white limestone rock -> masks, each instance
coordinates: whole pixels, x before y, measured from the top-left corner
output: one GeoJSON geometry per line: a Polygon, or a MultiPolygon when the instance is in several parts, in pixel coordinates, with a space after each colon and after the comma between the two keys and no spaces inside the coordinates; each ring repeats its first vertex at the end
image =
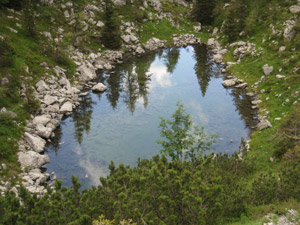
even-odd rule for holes
{"type": "Polygon", "coordinates": [[[97,92],[102,92],[106,90],[107,90],[107,86],[106,86],[102,83],[98,83],[97,85],[93,86],[92,91],[97,92]]]}
{"type": "Polygon", "coordinates": [[[291,41],[294,37],[296,35],[295,24],[296,26],[296,21],[294,20],[289,20],[285,21],[284,25],[285,27],[284,32],[283,36],[284,34],[284,39],[288,41],[291,41]]]}
{"type": "Polygon", "coordinates": [[[260,130],[262,130],[273,126],[272,125],[267,119],[263,119],[265,120],[261,120],[257,125],[257,128],[260,130]]]}
{"type": "Polygon", "coordinates": [[[49,115],[43,115],[41,116],[37,116],[33,119],[32,123],[35,125],[42,124],[40,125],[45,125],[51,120],[51,116],[49,115]]]}
{"type": "Polygon", "coordinates": [[[239,88],[243,89],[247,87],[248,85],[248,84],[244,82],[244,83],[239,84],[235,87],[238,88],[239,88]]]}
{"type": "Polygon", "coordinates": [[[44,103],[47,105],[51,105],[56,102],[58,101],[57,97],[52,96],[48,95],[47,94],[44,98],[44,103]]]}
{"type": "Polygon", "coordinates": [[[41,137],[48,139],[51,135],[53,130],[51,128],[47,127],[46,127],[43,125],[39,124],[38,126],[37,124],[36,130],[38,135],[41,137]]]}
{"type": "Polygon", "coordinates": [[[74,111],[73,110],[73,104],[71,102],[67,102],[65,103],[61,106],[60,111],[62,113],[66,113],[74,111]]]}
{"type": "Polygon", "coordinates": [[[42,92],[48,89],[48,85],[42,80],[41,80],[36,83],[36,87],[38,92],[42,92]]]}
{"type": "Polygon", "coordinates": [[[21,164],[22,169],[23,168],[27,168],[32,169],[39,168],[45,164],[50,162],[50,159],[48,155],[42,155],[36,152],[32,151],[28,151],[26,152],[19,152],[18,155],[18,159],[21,164]]]}
{"type": "Polygon", "coordinates": [[[226,87],[230,87],[235,85],[236,83],[234,80],[230,79],[226,80],[225,79],[222,83],[223,86],[226,87]]]}
{"type": "Polygon", "coordinates": [[[26,131],[24,135],[25,139],[30,146],[33,150],[34,151],[38,153],[40,153],[44,151],[44,149],[46,142],[45,140],[39,137],[35,136],[32,135],[27,132],[26,131]]]}
{"type": "Polygon", "coordinates": [[[270,75],[274,69],[274,67],[272,66],[267,65],[269,64],[265,64],[262,68],[263,71],[265,75],[270,75]]]}
{"type": "Polygon", "coordinates": [[[145,51],[142,47],[138,46],[140,47],[136,47],[138,48],[135,50],[137,54],[141,54],[145,53],[145,51]]]}
{"type": "Polygon", "coordinates": [[[263,101],[259,100],[255,100],[253,101],[250,102],[254,105],[257,105],[261,103],[263,101]]]}
{"type": "Polygon", "coordinates": [[[98,21],[96,25],[96,26],[100,28],[103,27],[104,27],[105,24],[101,21],[98,21]]]}
{"type": "Polygon", "coordinates": [[[86,67],[88,66],[82,65],[83,66],[79,67],[80,76],[81,80],[85,81],[89,81],[95,79],[97,76],[94,68],[89,67],[91,68],[86,67]]]}
{"type": "Polygon", "coordinates": [[[290,12],[294,14],[299,13],[300,11],[300,6],[298,5],[292,5],[289,9],[290,12]]]}
{"type": "Polygon", "coordinates": [[[220,54],[215,54],[217,55],[213,55],[213,60],[217,63],[222,63],[223,61],[223,56],[220,54]]]}

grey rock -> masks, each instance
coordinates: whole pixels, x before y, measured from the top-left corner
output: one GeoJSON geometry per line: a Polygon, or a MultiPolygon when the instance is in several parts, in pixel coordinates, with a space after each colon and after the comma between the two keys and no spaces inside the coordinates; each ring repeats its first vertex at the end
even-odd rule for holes
{"type": "Polygon", "coordinates": [[[41,137],[48,139],[50,137],[53,130],[52,129],[41,124],[39,124],[38,126],[37,124],[36,130],[38,135],[41,137]]]}
{"type": "Polygon", "coordinates": [[[294,14],[299,13],[300,11],[300,6],[298,5],[292,5],[291,7],[290,5],[289,11],[294,14]]]}
{"type": "Polygon", "coordinates": [[[257,105],[261,103],[263,101],[259,100],[255,100],[253,101],[250,102],[254,105],[257,105]]]}
{"type": "Polygon", "coordinates": [[[58,101],[57,97],[52,96],[48,95],[47,94],[44,98],[44,102],[46,105],[50,105],[58,101]]]}
{"type": "Polygon", "coordinates": [[[44,146],[45,148],[46,141],[39,137],[34,136],[30,134],[27,132],[26,131],[24,135],[25,139],[30,146],[33,150],[34,151],[40,153],[44,151],[44,146]]]}
{"type": "Polygon", "coordinates": [[[145,51],[142,47],[138,46],[140,47],[137,47],[136,52],[137,54],[141,54],[145,53],[145,51]]]}
{"type": "Polygon", "coordinates": [[[217,63],[222,63],[223,61],[223,56],[220,54],[215,54],[217,55],[213,55],[213,60],[217,63]]]}
{"type": "Polygon", "coordinates": [[[2,77],[4,78],[1,78],[0,83],[1,85],[5,85],[9,83],[9,81],[6,77],[2,77]]]}
{"type": "Polygon", "coordinates": [[[55,66],[54,69],[54,71],[58,77],[62,77],[60,76],[64,77],[67,76],[65,74],[66,70],[58,66],[55,66]]]}
{"type": "Polygon", "coordinates": [[[22,169],[23,168],[27,168],[32,169],[39,168],[43,165],[50,162],[50,159],[48,155],[42,155],[36,152],[32,151],[28,151],[26,152],[19,152],[18,155],[18,159],[21,164],[22,169]]]}
{"type": "Polygon", "coordinates": [[[81,80],[85,81],[89,81],[95,79],[97,76],[94,68],[88,68],[87,66],[83,65],[80,67],[79,68],[80,76],[81,80]]]}
{"type": "Polygon", "coordinates": [[[71,86],[70,82],[67,78],[63,77],[57,82],[62,86],[64,86],[68,89],[72,88],[71,87],[71,86]]]}
{"type": "Polygon", "coordinates": [[[260,130],[266,129],[267,128],[272,127],[271,123],[267,120],[265,119],[261,120],[257,125],[257,128],[260,130]]]}
{"type": "Polygon", "coordinates": [[[248,84],[244,82],[245,83],[242,83],[236,86],[236,88],[242,88],[242,89],[247,87],[248,85],[248,84]]]}
{"type": "Polygon", "coordinates": [[[236,83],[234,80],[230,79],[228,80],[224,80],[222,83],[223,86],[226,87],[230,87],[235,85],[236,83]]]}
{"type": "Polygon", "coordinates": [[[266,64],[262,67],[262,69],[265,75],[270,75],[274,69],[273,66],[268,66],[270,65],[266,64]]]}
{"type": "Polygon", "coordinates": [[[193,27],[195,32],[200,32],[202,28],[201,25],[201,23],[199,26],[195,26],[193,27]]]}
{"type": "Polygon", "coordinates": [[[150,50],[152,51],[165,46],[165,41],[159,39],[152,37],[154,38],[149,39],[144,46],[145,49],[150,50]]]}
{"type": "Polygon", "coordinates": [[[118,6],[122,6],[126,5],[126,0],[113,0],[114,5],[118,6]]]}
{"type": "Polygon", "coordinates": [[[41,80],[36,83],[36,87],[38,92],[42,92],[48,89],[48,87],[44,81],[42,80],[41,80]]]}
{"type": "Polygon", "coordinates": [[[68,10],[64,11],[64,15],[66,18],[70,18],[70,15],[68,11],[66,11],[68,10]]]}
{"type": "Polygon", "coordinates": [[[286,22],[285,20],[284,27],[285,25],[284,34],[284,39],[288,41],[291,41],[294,37],[296,35],[296,31],[295,28],[296,22],[293,20],[287,20],[286,22]]]}
{"type": "Polygon", "coordinates": [[[49,115],[44,115],[40,116],[36,116],[33,120],[32,123],[35,125],[40,125],[38,124],[45,125],[51,120],[51,116],[49,115]]]}
{"type": "Polygon", "coordinates": [[[52,36],[50,32],[41,32],[41,34],[49,40],[51,41],[52,40],[52,36]]]}
{"type": "Polygon", "coordinates": [[[60,109],[61,114],[62,113],[66,113],[74,111],[73,110],[73,104],[71,102],[68,102],[64,103],[60,109]]]}
{"type": "Polygon", "coordinates": [[[283,75],[278,74],[277,73],[276,78],[281,79],[286,77],[283,75]]]}
{"type": "Polygon", "coordinates": [[[97,85],[93,86],[92,90],[95,92],[102,92],[106,90],[107,89],[107,85],[106,87],[103,83],[98,83],[97,85]]]}
{"type": "Polygon", "coordinates": [[[285,46],[282,46],[279,48],[279,52],[282,52],[286,50],[286,47],[285,46]]]}
{"type": "Polygon", "coordinates": [[[6,170],[7,168],[6,164],[4,163],[1,164],[2,169],[6,170]]]}

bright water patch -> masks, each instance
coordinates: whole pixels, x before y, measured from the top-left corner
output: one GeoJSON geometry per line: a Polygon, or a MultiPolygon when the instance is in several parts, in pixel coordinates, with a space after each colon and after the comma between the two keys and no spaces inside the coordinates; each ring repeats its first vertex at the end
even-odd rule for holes
{"type": "Polygon", "coordinates": [[[213,63],[204,46],[177,48],[168,49],[157,52],[148,52],[142,58],[130,57],[124,64],[117,66],[112,72],[99,74],[99,80],[108,86],[108,90],[101,94],[91,93],[82,99],[82,103],[72,116],[64,120],[56,133],[57,137],[54,144],[48,146],[47,153],[52,161],[47,166],[48,172],[55,171],[58,178],[63,180],[65,185],[70,185],[70,178],[72,174],[77,175],[85,188],[94,185],[99,185],[99,176],[105,176],[109,173],[108,166],[111,160],[117,165],[121,163],[126,165],[135,166],[138,158],[150,158],[154,155],[159,154],[161,147],[155,142],[160,136],[158,125],[160,121],[159,116],[169,118],[176,109],[176,101],[182,101],[186,109],[192,116],[194,122],[200,126],[204,126],[207,134],[215,133],[219,135],[214,152],[219,152],[231,154],[239,148],[241,138],[249,139],[250,127],[254,124],[250,100],[242,91],[234,89],[224,89],[221,83],[223,79],[220,68],[217,64],[213,63]]]}

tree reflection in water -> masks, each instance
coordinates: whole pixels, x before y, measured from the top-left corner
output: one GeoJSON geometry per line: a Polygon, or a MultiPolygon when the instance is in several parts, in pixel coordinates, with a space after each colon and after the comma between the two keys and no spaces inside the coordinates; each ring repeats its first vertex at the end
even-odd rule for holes
{"type": "Polygon", "coordinates": [[[194,57],[196,61],[196,63],[194,67],[195,72],[197,76],[198,81],[201,91],[203,98],[205,95],[210,81],[212,77],[218,78],[220,74],[219,73],[214,62],[212,61],[207,49],[205,45],[196,45],[198,46],[194,46],[194,53],[195,51],[194,57]]]}
{"type": "Polygon", "coordinates": [[[92,112],[93,104],[95,104],[97,103],[93,101],[91,96],[89,95],[82,97],[82,100],[80,104],[76,110],[72,115],[72,119],[74,123],[75,131],[75,137],[78,143],[81,144],[83,139],[83,135],[85,131],[87,135],[88,134],[90,129],[90,123],[92,116],[92,112]]]}

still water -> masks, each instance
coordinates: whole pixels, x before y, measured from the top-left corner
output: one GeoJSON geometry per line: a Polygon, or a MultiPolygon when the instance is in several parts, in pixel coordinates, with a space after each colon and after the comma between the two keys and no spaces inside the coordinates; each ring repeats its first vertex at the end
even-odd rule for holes
{"type": "Polygon", "coordinates": [[[155,141],[161,136],[158,126],[160,121],[159,116],[169,118],[176,109],[176,102],[181,101],[198,126],[204,126],[207,134],[218,134],[217,142],[214,146],[214,152],[231,153],[238,150],[242,136],[247,140],[254,124],[250,100],[241,90],[223,88],[221,83],[223,79],[222,68],[213,62],[205,46],[189,47],[184,48],[172,48],[153,52],[149,52],[142,57],[128,57],[123,64],[116,67],[113,71],[99,73],[99,80],[109,87],[107,91],[101,94],[95,94],[90,92],[88,96],[83,97],[81,104],[73,115],[62,121],[61,126],[56,132],[55,142],[47,147],[47,152],[52,162],[46,165],[48,173],[54,171],[59,179],[63,180],[65,185],[70,185],[70,178],[72,174],[77,175],[84,188],[99,184],[99,177],[108,175],[108,165],[112,159],[116,165],[123,163],[134,167],[138,158],[150,158],[154,155],[159,153],[161,148],[155,141]]]}

